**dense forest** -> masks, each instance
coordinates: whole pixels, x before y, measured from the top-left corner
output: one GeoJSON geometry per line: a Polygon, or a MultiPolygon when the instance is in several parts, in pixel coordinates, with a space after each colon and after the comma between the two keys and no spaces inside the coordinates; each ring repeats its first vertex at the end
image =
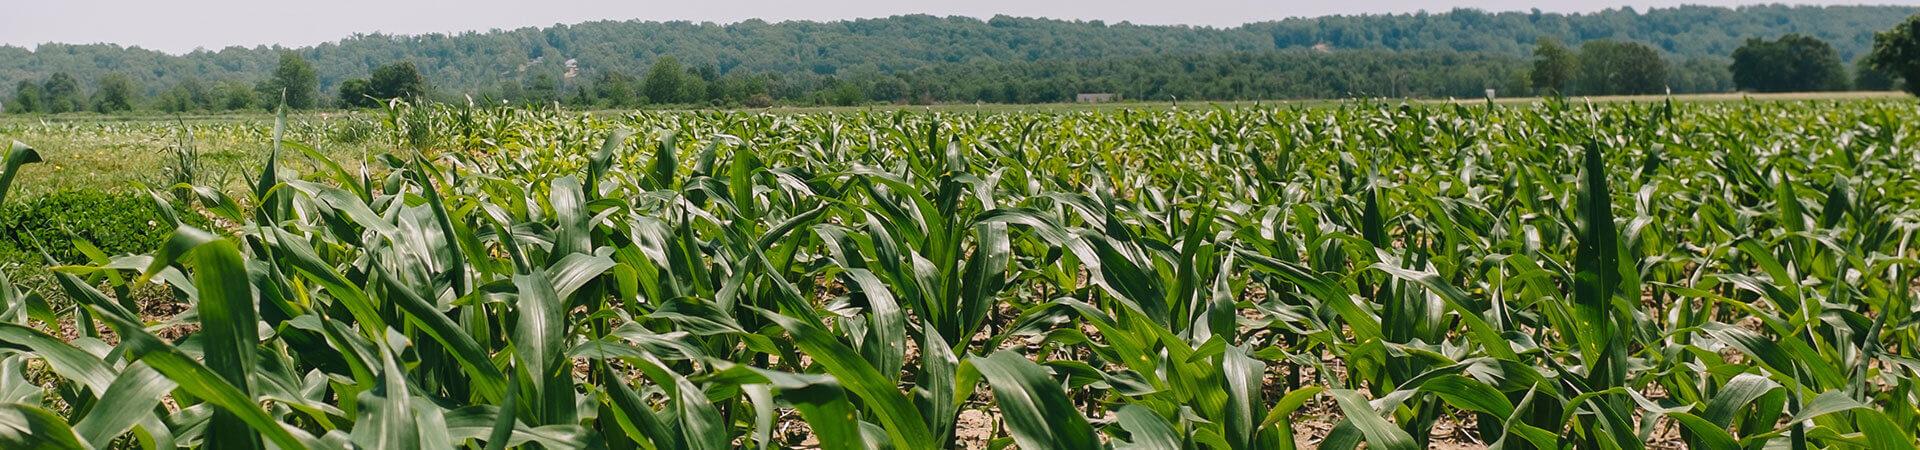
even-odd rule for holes
{"type": "Polygon", "coordinates": [[[1888,28],[1920,10],[1904,6],[1800,6],[1768,5],[1733,8],[1694,6],[1649,9],[1642,13],[1626,7],[1585,14],[1552,14],[1537,11],[1492,13],[1467,8],[1439,14],[1332,16],[1250,24],[1241,29],[1272,38],[1276,48],[1304,47],[1324,44],[1334,48],[1482,51],[1521,55],[1533,48],[1539,36],[1551,37],[1574,46],[1589,40],[1607,39],[1642,42],[1665,54],[1686,58],[1729,55],[1748,38],[1771,38],[1790,33],[1809,35],[1832,44],[1842,58],[1851,60],[1871,50],[1873,33],[1888,28]]]}
{"type": "Polygon", "coordinates": [[[1733,89],[1727,57],[1746,40],[1798,33],[1828,42],[1849,63],[1870,49],[1873,34],[1920,10],[1887,6],[1771,6],[1728,8],[1688,6],[1638,11],[1628,8],[1573,14],[1479,11],[1300,18],[1219,28],[1000,17],[986,20],[918,15],[830,22],[733,23],[606,21],[538,28],[413,36],[361,35],[306,48],[234,47],[178,55],[110,44],[45,44],[32,49],[0,45],[0,99],[12,101],[21,82],[44,85],[56,74],[66,74],[95,97],[104,79],[147,100],[191,94],[203,105],[245,104],[240,86],[259,87],[281,63],[281,52],[294,53],[312,67],[321,104],[335,105],[341,84],[396,61],[414,63],[438,99],[466,96],[624,105],[619,89],[629,83],[644,103],[842,103],[848,101],[1061,101],[1078,92],[1115,92],[1126,98],[1296,98],[1370,95],[1437,97],[1475,95],[1488,88],[1527,94],[1526,65],[1536,42],[1545,36],[1575,47],[1597,39],[1645,44],[1673,66],[1668,82],[1676,92],[1719,92],[1733,89]],[[671,58],[679,79],[673,95],[644,96],[638,86],[663,58],[671,58]]]}

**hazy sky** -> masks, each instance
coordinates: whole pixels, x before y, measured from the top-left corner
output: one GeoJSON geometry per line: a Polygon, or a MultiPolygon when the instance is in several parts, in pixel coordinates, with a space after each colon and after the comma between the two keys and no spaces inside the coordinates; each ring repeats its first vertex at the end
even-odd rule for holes
{"type": "MultiPolygon", "coordinates": [[[[30,47],[45,42],[84,43],[114,43],[180,53],[202,47],[215,50],[232,45],[269,45],[306,46],[342,38],[351,34],[376,32],[414,34],[538,26],[596,20],[683,20],[728,23],[753,18],[769,20],[830,20],[918,13],[990,17],[996,14],[1148,24],[1180,24],[1224,26],[1290,17],[1368,13],[1443,11],[1460,6],[1496,11],[1538,9],[1553,12],[1580,12],[1620,6],[1646,7],[1691,4],[1729,6],[1770,2],[1727,0],[1535,0],[1397,0],[1289,1],[1224,0],[966,0],[942,2],[875,0],[782,1],[778,0],[678,0],[674,1],[562,0],[509,1],[505,0],[339,0],[323,1],[195,0],[10,0],[0,11],[0,44],[30,47]]],[[[1862,0],[1787,0],[1798,4],[1858,4],[1862,0]]],[[[1920,0],[1866,0],[1878,4],[1920,4],[1920,0]]]]}

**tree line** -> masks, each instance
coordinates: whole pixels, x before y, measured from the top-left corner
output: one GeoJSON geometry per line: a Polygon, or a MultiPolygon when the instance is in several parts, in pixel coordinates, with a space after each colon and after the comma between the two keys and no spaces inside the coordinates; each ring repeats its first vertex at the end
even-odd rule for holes
{"type": "Polygon", "coordinates": [[[279,67],[282,52],[295,52],[315,70],[319,92],[336,93],[346,80],[368,77],[373,68],[408,60],[440,91],[456,94],[499,88],[502,80],[514,80],[524,87],[543,74],[564,85],[608,71],[640,76],[663,57],[672,56],[685,68],[711,68],[716,74],[749,77],[772,72],[789,77],[830,76],[842,80],[862,72],[893,74],[939,65],[1012,63],[1077,59],[1111,60],[1155,55],[1259,53],[1301,49],[1478,52],[1526,57],[1538,37],[1549,36],[1573,47],[1597,39],[1641,42],[1677,63],[1704,57],[1724,58],[1750,37],[1775,37],[1790,33],[1805,34],[1831,43],[1844,61],[1852,61],[1870,49],[1873,31],[1886,29],[1920,8],[1867,6],[1761,6],[1730,8],[1688,7],[1636,10],[1624,8],[1588,13],[1490,12],[1468,9],[1429,13],[1314,17],[1255,23],[1227,28],[1146,25],[1008,17],[985,19],[918,15],[826,22],[769,22],[753,20],[729,24],[681,22],[604,21],[507,30],[411,36],[368,34],[303,48],[247,47],[201,50],[180,55],[108,44],[45,44],[32,48],[0,46],[0,88],[26,80],[41,82],[62,71],[91,87],[110,72],[126,75],[150,98],[161,96],[184,80],[198,80],[209,90],[218,79],[254,86],[279,67]]]}
{"type": "Polygon", "coordinates": [[[107,113],[131,111],[138,107],[167,112],[212,112],[252,110],[278,104],[283,97],[289,106],[306,109],[323,106],[317,99],[317,77],[313,68],[297,55],[289,52],[283,54],[280,66],[266,79],[253,84],[232,80],[220,80],[207,83],[193,78],[182,80],[153,98],[151,102],[145,102],[142,88],[130,77],[121,73],[110,73],[101,77],[91,95],[85,92],[75,77],[65,72],[56,72],[43,81],[29,79],[16,82],[14,94],[5,101],[4,111],[10,113],[44,113],[53,114],[88,111],[107,113]]]}
{"type": "MultiPolygon", "coordinates": [[[[284,103],[296,109],[377,107],[392,99],[455,101],[466,99],[533,105],[561,105],[580,109],[661,106],[763,107],[778,104],[800,105],[919,104],[968,102],[1039,103],[1071,101],[1077,93],[1101,92],[1139,100],[1240,100],[1375,97],[1472,98],[1491,90],[1503,96],[1567,94],[1576,95],[1814,91],[1857,89],[1884,90],[1899,86],[1906,72],[1895,62],[1885,41],[1850,67],[1835,46],[1813,35],[1791,33],[1771,39],[1749,38],[1728,54],[1681,58],[1642,42],[1600,39],[1569,47],[1553,36],[1538,36],[1528,57],[1481,51],[1286,49],[1042,59],[1027,61],[936,63],[892,72],[869,68],[846,71],[727,71],[714,64],[689,64],[670,54],[636,72],[615,69],[583,70],[573,61],[560,70],[532,68],[530,77],[501,77],[489,86],[459,91],[429,83],[431,75],[409,60],[388,63],[326,89],[313,65],[298,51],[282,51],[271,74],[259,82],[182,80],[146,99],[150,88],[121,73],[108,73],[86,90],[74,75],[58,72],[43,80],[21,80],[5,103],[7,113],[118,112],[140,109],[174,112],[247,110],[284,103]]],[[[1898,23],[1892,31],[1878,34],[1883,42],[1906,25],[1898,23]]]]}
{"type": "Polygon", "coordinates": [[[1641,43],[1606,40],[1587,41],[1574,51],[1551,37],[1542,37],[1537,41],[1529,74],[1530,86],[1541,93],[1601,95],[1714,92],[1694,89],[1702,85],[1684,81],[1710,71],[1723,70],[1728,79],[1705,83],[1710,86],[1729,83],[1737,90],[1756,92],[1807,92],[1857,90],[1887,90],[1902,85],[1900,72],[1874,59],[1901,46],[1887,41],[1887,35],[1902,30],[1898,27],[1880,35],[1880,43],[1850,71],[1833,46],[1817,37],[1800,34],[1787,34],[1774,39],[1750,38],[1732,52],[1723,67],[1711,67],[1711,63],[1689,64],[1675,69],[1653,49],[1641,43]]]}

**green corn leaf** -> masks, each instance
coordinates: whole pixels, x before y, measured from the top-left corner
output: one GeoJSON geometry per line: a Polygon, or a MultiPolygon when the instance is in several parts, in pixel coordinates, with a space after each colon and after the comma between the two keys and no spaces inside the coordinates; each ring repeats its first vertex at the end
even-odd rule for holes
{"type": "Polygon", "coordinates": [[[589,162],[586,182],[587,186],[586,192],[593,200],[606,194],[602,191],[602,181],[613,166],[617,153],[622,147],[627,139],[632,136],[633,131],[624,128],[615,130],[606,137],[599,151],[594,154],[589,162]]]}
{"type": "Polygon", "coordinates": [[[1167,421],[1149,408],[1138,405],[1130,404],[1119,408],[1118,419],[1121,427],[1128,431],[1131,437],[1128,448],[1144,450],[1176,450],[1181,448],[1181,438],[1167,421]]]}
{"type": "Polygon", "coordinates": [[[509,370],[507,376],[508,390],[498,409],[494,413],[490,421],[489,431],[486,435],[487,450],[502,450],[512,444],[510,440],[519,425],[516,415],[519,408],[518,402],[519,398],[518,380],[519,374],[523,371],[517,370],[509,370]]]}
{"type": "Polygon", "coordinates": [[[231,415],[244,424],[241,428],[231,428],[217,438],[242,448],[258,448],[260,437],[265,437],[279,447],[285,449],[301,449],[311,447],[305,443],[313,440],[296,434],[298,428],[282,425],[264,411],[256,400],[226,381],[221,374],[200,363],[177,348],[166,344],[142,329],[137,323],[107,313],[96,306],[93,310],[119,334],[128,357],[145,363],[178,384],[180,390],[215,406],[222,413],[231,415]]]}
{"type": "Polygon", "coordinates": [[[359,394],[356,403],[361,409],[353,430],[353,441],[362,446],[373,448],[396,448],[421,444],[423,436],[415,421],[416,413],[413,403],[414,393],[408,388],[406,379],[389,349],[379,344],[380,369],[375,385],[359,394]]]}
{"type": "MultiPolygon", "coordinates": [[[[606,400],[613,405],[616,416],[611,418],[617,421],[620,429],[636,439],[641,446],[650,450],[680,448],[677,434],[668,432],[661,423],[655,411],[636,393],[625,382],[624,377],[615,373],[605,365],[600,365],[602,378],[610,381],[604,383],[606,400]]],[[[503,434],[509,431],[510,427],[501,427],[498,432],[503,434]]]]}
{"type": "Polygon", "coordinates": [[[1739,446],[1736,440],[1723,426],[1715,424],[1710,420],[1684,412],[1671,412],[1666,414],[1689,431],[1693,439],[1705,448],[1738,448],[1739,446]]]}
{"type": "Polygon", "coordinates": [[[910,402],[898,389],[854,351],[830,336],[827,331],[805,321],[788,317],[774,312],[762,310],[761,315],[786,330],[796,345],[838,379],[850,391],[876,412],[890,439],[900,448],[921,448],[933,445],[931,433],[926,429],[924,420],[910,402]]]}
{"type": "Polygon", "coordinates": [[[1858,427],[1867,438],[1869,443],[1868,447],[1875,450],[1909,450],[1917,448],[1915,442],[1911,437],[1913,431],[1909,428],[1904,429],[1881,411],[1869,410],[1857,410],[1856,417],[1858,427]]]}
{"type": "MultiPolygon", "coordinates": [[[[201,322],[206,365],[243,396],[252,397],[251,378],[256,369],[254,348],[259,344],[255,303],[246,269],[240,254],[232,242],[223,240],[211,240],[191,250],[195,287],[200,293],[196,307],[201,322]]],[[[230,448],[259,448],[260,435],[250,432],[215,434],[212,439],[219,446],[230,448]]],[[[220,429],[245,429],[243,419],[228,411],[218,411],[214,417],[214,426],[220,429]]]]}
{"type": "Polygon", "coordinates": [[[1733,424],[1735,414],[1749,406],[1754,401],[1760,398],[1768,392],[1780,388],[1778,384],[1762,376],[1751,374],[1740,374],[1720,388],[1720,392],[1711,400],[1699,418],[1704,419],[1716,426],[1723,429],[1733,424]]]}
{"type": "Polygon", "coordinates": [[[1091,427],[1042,367],[1013,352],[1001,351],[987,357],[974,357],[968,358],[986,379],[993,390],[995,402],[1004,416],[1016,442],[1023,448],[1094,448],[1099,445],[1091,427]]]}
{"type": "Polygon", "coordinates": [[[10,150],[5,156],[3,170],[0,170],[0,204],[4,204],[4,200],[13,180],[17,175],[20,167],[29,164],[42,162],[41,157],[37,151],[23,143],[14,141],[10,150]]]}
{"type": "Polygon", "coordinates": [[[1264,404],[1262,393],[1264,378],[1268,365],[1254,358],[1250,352],[1239,346],[1231,346],[1226,348],[1221,360],[1220,372],[1225,378],[1227,399],[1225,415],[1225,439],[1236,448],[1255,448],[1260,418],[1255,416],[1257,410],[1264,404]]]}
{"type": "Polygon", "coordinates": [[[780,396],[792,404],[810,424],[819,424],[813,431],[825,449],[848,450],[869,448],[858,426],[861,422],[857,419],[856,410],[843,391],[838,386],[829,384],[817,384],[795,389],[782,389],[780,396]]]}
{"type": "MultiPolygon", "coordinates": [[[[455,227],[450,214],[434,182],[437,169],[430,162],[423,158],[416,158],[412,170],[404,171],[420,188],[434,214],[436,223],[440,228],[445,242],[449,277],[452,283],[454,296],[464,296],[468,291],[468,276],[466,268],[466,262],[460,249],[460,230],[455,227]]],[[[571,176],[563,179],[571,180],[571,176]]]]}
{"type": "Polygon", "coordinates": [[[662,190],[673,189],[675,185],[675,174],[679,166],[677,157],[678,147],[678,133],[671,131],[659,139],[659,147],[656,151],[649,175],[655,189],[662,190]]]}
{"type": "Polygon", "coordinates": [[[1375,447],[1392,450],[1409,450],[1417,448],[1414,439],[1403,430],[1381,417],[1357,391],[1335,389],[1327,391],[1333,396],[1346,418],[1346,422],[1350,424],[1364,437],[1370,448],[1375,447]]]}
{"type": "Polygon", "coordinates": [[[38,407],[16,403],[0,403],[0,447],[15,449],[54,450],[81,450],[91,448],[80,440],[61,417],[38,407]]]}
{"type": "Polygon", "coordinates": [[[1464,410],[1484,413],[1499,417],[1510,417],[1515,409],[1511,401],[1499,391],[1477,380],[1459,375],[1445,375],[1424,381],[1419,387],[1421,391],[1435,394],[1451,405],[1464,410]]]}
{"type": "MultiPolygon", "coordinates": [[[[956,389],[959,360],[953,352],[950,345],[937,333],[928,333],[923,331],[921,345],[921,366],[915,380],[914,401],[936,442],[951,443],[957,415],[962,402],[954,400],[956,395],[963,393],[956,389]]],[[[922,320],[922,331],[930,328],[931,324],[922,320]]]]}
{"type": "Polygon", "coordinates": [[[1012,259],[1011,244],[1006,223],[985,223],[976,225],[972,229],[976,240],[973,252],[968,256],[962,280],[960,301],[957,313],[962,328],[954,335],[954,340],[976,334],[994,305],[996,297],[1005,288],[1007,281],[1007,270],[1012,259]]]}
{"type": "Polygon", "coordinates": [[[113,406],[97,409],[75,424],[73,431],[88,442],[108,442],[145,420],[152,419],[154,409],[177,384],[143,363],[135,362],[123,369],[101,396],[101,404],[113,406]]]}
{"type": "Polygon", "coordinates": [[[1574,259],[1578,272],[1574,282],[1574,312],[1584,360],[1590,365],[1589,384],[1612,387],[1624,378],[1625,343],[1616,342],[1612,299],[1620,279],[1618,271],[1617,234],[1613,220],[1611,194],[1607,177],[1609,171],[1598,143],[1591,143],[1583,147],[1580,192],[1580,236],[1577,240],[1579,247],[1574,259]]]}
{"type": "Polygon", "coordinates": [[[113,369],[99,358],[60,339],[33,328],[9,323],[0,323],[0,348],[26,350],[44,360],[54,373],[71,380],[75,380],[94,391],[96,395],[107,392],[118,377],[113,369]]]}
{"type": "Polygon", "coordinates": [[[564,319],[564,304],[548,281],[542,270],[535,268],[533,272],[514,275],[513,282],[518,287],[517,322],[511,334],[518,365],[532,377],[537,400],[533,402],[543,421],[556,419],[563,409],[573,409],[573,404],[549,404],[544,397],[549,394],[547,379],[568,376],[562,364],[566,335],[564,319]]]}

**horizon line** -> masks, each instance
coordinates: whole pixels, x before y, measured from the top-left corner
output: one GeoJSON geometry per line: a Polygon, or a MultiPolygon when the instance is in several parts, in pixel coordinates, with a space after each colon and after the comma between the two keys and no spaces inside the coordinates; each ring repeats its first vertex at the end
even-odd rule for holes
{"type": "Polygon", "coordinates": [[[1630,5],[1611,6],[1606,8],[1565,12],[1550,12],[1539,9],[1494,11],[1475,7],[1455,7],[1442,11],[1433,11],[1423,8],[1410,11],[1369,12],[1287,17],[1252,21],[1230,26],[1178,23],[1139,23],[1129,20],[1112,22],[1102,19],[1075,19],[1038,16],[1016,16],[1005,14],[995,14],[989,17],[961,14],[907,13],[882,16],[867,16],[822,20],[802,18],[773,20],[754,18],[726,21],[679,19],[610,18],[506,28],[498,27],[414,33],[390,33],[379,30],[352,32],[338,38],[305,45],[270,44],[230,45],[214,48],[198,46],[191,50],[179,52],[113,42],[100,41],[84,43],[50,41],[31,44],[0,43],[0,48],[15,48],[34,53],[47,46],[111,46],[129,50],[143,50],[178,57],[201,53],[217,53],[236,48],[247,51],[262,50],[280,50],[303,51],[331,44],[340,44],[353,39],[380,37],[401,39],[437,37],[451,38],[464,36],[503,33],[530,29],[539,30],[599,23],[682,24],[728,27],[756,21],[771,25],[800,24],[828,24],[917,17],[931,17],[941,19],[965,18],[985,23],[997,18],[1025,19],[1084,24],[1097,22],[1107,26],[1205,29],[1225,31],[1240,29],[1253,25],[1301,20],[1356,17],[1381,17],[1449,14],[1462,11],[1475,11],[1490,14],[1549,14],[1563,16],[1577,16],[1627,11],[1642,15],[1658,11],[1698,8],[1736,11],[1757,8],[1900,8],[1920,10],[1920,6],[1879,3],[1832,5],[1776,2],[1733,6],[1689,4],[1649,7],[1641,11],[1630,5]]]}

